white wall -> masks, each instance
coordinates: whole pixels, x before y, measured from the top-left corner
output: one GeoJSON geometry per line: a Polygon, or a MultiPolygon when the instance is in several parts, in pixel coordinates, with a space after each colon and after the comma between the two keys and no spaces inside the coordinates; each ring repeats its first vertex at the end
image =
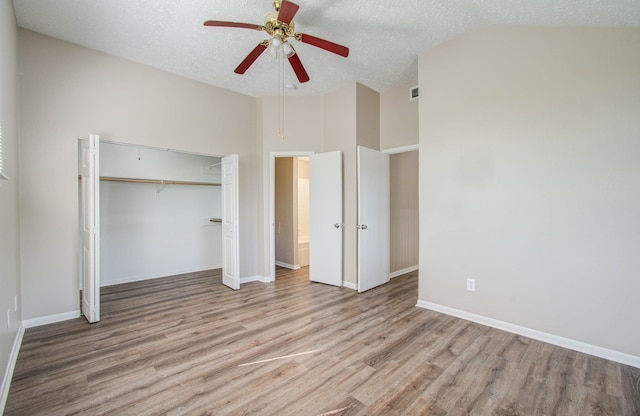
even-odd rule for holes
{"type": "Polygon", "coordinates": [[[9,379],[5,385],[3,379],[7,371],[13,346],[21,320],[21,309],[19,304],[17,312],[14,308],[14,297],[17,296],[20,302],[19,258],[19,234],[18,225],[20,221],[18,206],[18,148],[17,79],[16,75],[17,61],[17,28],[12,3],[3,0],[0,4],[0,122],[2,138],[3,170],[10,179],[0,180],[0,371],[0,410],[2,414],[2,394],[8,387],[9,379]],[[7,312],[8,310],[10,328],[7,328],[7,312]]]}
{"type": "MultiPolygon", "coordinates": [[[[100,189],[101,263],[101,282],[103,286],[119,283],[222,267],[221,225],[207,220],[212,217],[221,218],[221,191],[219,186],[181,185],[163,185],[101,181],[100,189]]],[[[219,167],[208,168],[220,160],[215,157],[156,149],[102,143],[100,150],[100,164],[101,176],[171,180],[219,183],[219,167]]]]}
{"type": "Polygon", "coordinates": [[[463,37],[422,54],[419,59],[420,97],[420,301],[426,301],[640,357],[640,333],[637,329],[640,310],[640,88],[640,29],[493,27],[463,37]],[[476,292],[465,291],[466,278],[476,278],[476,292]]]}
{"type": "Polygon", "coordinates": [[[77,138],[94,132],[106,140],[208,154],[240,154],[240,276],[257,275],[257,217],[256,99],[197,82],[102,53],[24,30],[19,31],[20,101],[20,134],[21,214],[23,318],[28,319],[79,310],[78,285],[77,138]]]}
{"type": "Polygon", "coordinates": [[[297,202],[298,220],[297,228],[298,240],[300,242],[309,242],[309,161],[309,157],[299,157],[297,160],[297,194],[298,198],[297,202]]]}
{"type": "Polygon", "coordinates": [[[154,148],[106,142],[102,141],[100,148],[100,172],[101,176],[172,180],[220,183],[220,165],[212,166],[220,162],[221,158],[215,155],[206,155],[182,152],[165,149],[154,148]]]}
{"type": "Polygon", "coordinates": [[[101,197],[101,282],[103,286],[125,282],[211,269],[221,267],[221,236],[220,225],[205,222],[209,217],[220,215],[220,187],[168,185],[158,194],[154,184],[102,182],[100,187],[101,197]]]}

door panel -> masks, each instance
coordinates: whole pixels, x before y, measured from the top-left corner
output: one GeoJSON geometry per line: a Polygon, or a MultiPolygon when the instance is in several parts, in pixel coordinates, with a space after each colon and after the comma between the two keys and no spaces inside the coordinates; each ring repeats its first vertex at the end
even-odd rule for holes
{"type": "Polygon", "coordinates": [[[239,241],[238,230],[239,226],[238,201],[238,155],[234,154],[222,158],[221,169],[222,205],[223,270],[223,284],[235,290],[240,289],[239,265],[239,241]]]}
{"type": "Polygon", "coordinates": [[[82,283],[81,310],[88,322],[92,323],[100,321],[100,302],[99,225],[99,135],[90,135],[88,139],[81,139],[80,169],[81,179],[82,229],[82,283]]]}
{"type": "Polygon", "coordinates": [[[338,286],[342,286],[343,274],[343,224],[342,155],[340,151],[312,155],[309,159],[309,273],[311,281],[338,286]]]}
{"type": "Polygon", "coordinates": [[[390,262],[389,257],[390,225],[389,172],[389,155],[369,148],[358,146],[357,151],[358,227],[358,291],[362,292],[383,284],[389,281],[389,272],[390,262]]]}

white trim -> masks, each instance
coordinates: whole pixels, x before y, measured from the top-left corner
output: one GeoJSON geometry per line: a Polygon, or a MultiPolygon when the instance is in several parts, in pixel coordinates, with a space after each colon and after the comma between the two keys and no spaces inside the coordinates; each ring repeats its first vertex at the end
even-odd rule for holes
{"type": "Polygon", "coordinates": [[[418,300],[416,306],[422,308],[431,310],[474,322],[541,341],[558,346],[631,366],[640,368],[640,357],[567,338],[562,337],[533,329],[498,320],[480,315],[475,314],[426,301],[418,300]]]}
{"type": "Polygon", "coordinates": [[[74,319],[80,317],[80,310],[74,310],[76,311],[71,311],[57,314],[24,320],[23,324],[25,328],[30,328],[59,322],[74,319]]]}
{"type": "Polygon", "coordinates": [[[357,290],[357,284],[355,283],[348,282],[343,280],[342,285],[344,287],[349,288],[347,289],[357,290]]]}
{"type": "Polygon", "coordinates": [[[389,274],[389,278],[391,279],[402,275],[408,273],[419,270],[419,265],[414,265],[416,266],[413,266],[396,271],[389,274]]]}
{"type": "Polygon", "coordinates": [[[241,277],[240,280],[240,284],[248,283],[256,281],[264,283],[270,283],[274,281],[269,279],[269,277],[260,276],[256,275],[257,276],[241,277]]]}
{"type": "Polygon", "coordinates": [[[156,274],[149,274],[133,276],[127,276],[121,277],[114,279],[109,279],[106,283],[104,276],[102,276],[101,283],[101,287],[105,287],[110,286],[121,284],[154,279],[167,277],[179,275],[184,274],[202,272],[209,270],[217,269],[221,269],[223,265],[219,265],[207,266],[203,268],[191,269],[186,270],[182,271],[175,271],[158,275],[156,274]]]}
{"type": "Polygon", "coordinates": [[[413,144],[415,145],[410,145],[392,148],[385,149],[381,150],[383,153],[392,154],[403,153],[413,151],[419,151],[419,144],[413,144]]]}
{"type": "Polygon", "coordinates": [[[308,157],[316,153],[312,151],[282,151],[278,152],[269,152],[269,192],[267,197],[269,201],[268,209],[269,211],[268,227],[269,245],[268,258],[267,260],[268,264],[269,282],[273,282],[276,278],[275,269],[276,264],[275,257],[275,157],[308,157]]]}
{"type": "Polygon", "coordinates": [[[5,413],[4,411],[8,395],[13,374],[17,360],[23,337],[25,329],[24,325],[21,324],[16,334],[12,348],[10,352],[9,358],[0,389],[0,415],[5,413]]]}
{"type": "Polygon", "coordinates": [[[279,261],[275,261],[275,265],[278,266],[293,270],[297,270],[300,269],[300,265],[294,265],[286,263],[279,261]]]}

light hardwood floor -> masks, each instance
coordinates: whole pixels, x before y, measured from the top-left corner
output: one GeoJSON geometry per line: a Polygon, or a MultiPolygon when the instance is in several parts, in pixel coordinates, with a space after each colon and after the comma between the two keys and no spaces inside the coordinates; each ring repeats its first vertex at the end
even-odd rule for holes
{"type": "Polygon", "coordinates": [[[385,286],[360,294],[349,289],[309,283],[305,269],[294,272],[279,268],[276,284],[248,283],[236,292],[222,286],[219,273],[207,272],[108,287],[102,289],[102,321],[91,326],[81,319],[30,329],[25,332],[4,414],[8,415],[200,415],[471,415],[640,415],[640,370],[416,307],[417,273],[397,277],[385,286]]]}

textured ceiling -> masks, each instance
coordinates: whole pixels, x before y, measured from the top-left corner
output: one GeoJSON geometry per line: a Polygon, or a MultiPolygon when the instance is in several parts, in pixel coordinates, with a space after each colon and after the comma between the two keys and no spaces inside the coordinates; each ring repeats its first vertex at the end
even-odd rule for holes
{"type": "MultiPolygon", "coordinates": [[[[295,91],[286,90],[287,95],[320,95],[355,81],[381,92],[398,85],[417,81],[417,57],[419,53],[462,34],[490,24],[565,26],[640,26],[640,0],[359,0],[293,0],[301,7],[294,20],[296,31],[324,38],[350,47],[350,56],[346,59],[294,40],[294,45],[312,81],[300,85],[288,64],[285,71],[285,83],[299,86],[295,91]]],[[[272,96],[278,94],[278,65],[274,59],[264,53],[244,75],[237,75],[232,71],[260,41],[266,38],[265,32],[234,28],[204,27],[203,22],[210,19],[262,24],[266,15],[273,11],[270,0],[13,0],[19,26],[57,38],[128,59],[216,86],[253,96],[272,96]]]]}

